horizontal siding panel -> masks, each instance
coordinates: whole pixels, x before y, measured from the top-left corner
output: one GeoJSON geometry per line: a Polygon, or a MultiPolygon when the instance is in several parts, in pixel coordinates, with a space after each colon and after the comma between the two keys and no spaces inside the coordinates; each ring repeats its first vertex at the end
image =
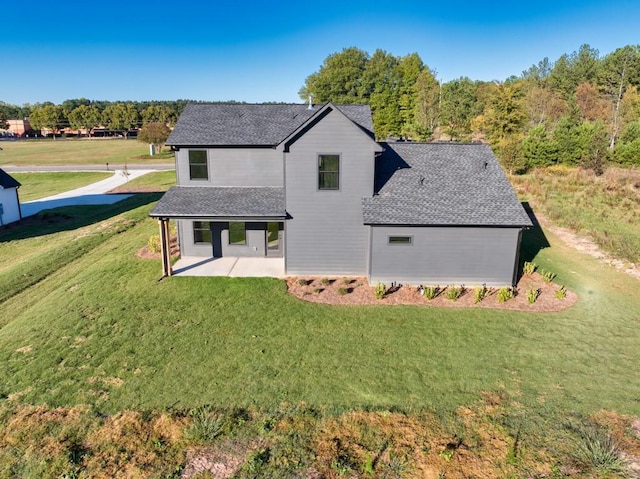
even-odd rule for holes
{"type": "Polygon", "coordinates": [[[500,286],[511,285],[519,243],[519,228],[435,227],[403,227],[373,226],[372,231],[372,254],[370,278],[372,282],[381,281],[387,283],[394,281],[402,283],[443,285],[454,284],[500,286]],[[388,244],[388,236],[412,236],[412,245],[388,244]]]}

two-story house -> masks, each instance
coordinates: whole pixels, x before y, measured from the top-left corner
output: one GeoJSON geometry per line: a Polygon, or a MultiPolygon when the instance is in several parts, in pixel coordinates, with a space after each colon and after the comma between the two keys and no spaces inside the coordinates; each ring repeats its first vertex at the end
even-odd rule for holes
{"type": "Polygon", "coordinates": [[[365,105],[334,105],[330,103],[318,106],[295,104],[188,104],[166,143],[175,150],[177,183],[160,200],[149,215],[161,221],[164,273],[171,274],[168,253],[167,220],[177,221],[180,250],[183,256],[216,257],[283,257],[286,275],[355,275],[368,277],[370,282],[425,284],[505,285],[516,282],[521,230],[532,225],[490,148],[483,144],[381,143],[374,140],[370,108],[365,105]]]}

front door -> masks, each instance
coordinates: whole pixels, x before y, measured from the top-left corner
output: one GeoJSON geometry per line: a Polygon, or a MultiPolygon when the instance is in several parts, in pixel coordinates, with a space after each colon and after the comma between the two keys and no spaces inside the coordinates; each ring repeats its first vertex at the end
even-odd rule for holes
{"type": "Polygon", "coordinates": [[[273,222],[267,223],[266,238],[266,256],[271,257],[282,257],[283,255],[282,241],[283,235],[283,223],[273,222]]]}

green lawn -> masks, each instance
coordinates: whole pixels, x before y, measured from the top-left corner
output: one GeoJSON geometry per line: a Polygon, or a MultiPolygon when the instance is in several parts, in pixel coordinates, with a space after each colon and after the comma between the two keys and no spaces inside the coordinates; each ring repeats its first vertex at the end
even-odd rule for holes
{"type": "Polygon", "coordinates": [[[572,411],[586,413],[604,409],[640,415],[640,329],[637,324],[640,299],[637,280],[570,249],[546,234],[551,247],[540,249],[546,239],[531,232],[526,235],[523,256],[558,274],[556,281],[579,294],[579,303],[560,313],[525,313],[487,310],[394,306],[347,307],[307,303],[288,296],[284,282],[275,279],[171,278],[160,281],[160,261],[139,259],[136,254],[158,227],[147,215],[158,194],[137,196],[112,206],[64,209],[60,217],[49,217],[26,229],[13,228],[0,232],[0,323],[0,394],[26,402],[54,405],[92,404],[105,411],[173,407],[188,408],[202,404],[273,407],[285,402],[348,408],[359,406],[450,410],[476,400],[483,391],[503,391],[516,396],[526,410],[572,411]]]}
{"type": "Polygon", "coordinates": [[[157,191],[165,191],[176,184],[176,174],[175,170],[165,170],[146,174],[128,181],[125,187],[131,189],[139,189],[144,190],[148,188],[157,191]]]}
{"type": "Polygon", "coordinates": [[[25,140],[10,142],[2,142],[3,151],[0,155],[0,166],[5,165],[104,165],[122,165],[126,163],[173,163],[173,155],[166,152],[158,156],[149,157],[148,145],[131,139],[58,139],[54,140],[25,140]]]}
{"type": "Polygon", "coordinates": [[[103,172],[40,172],[38,173],[12,173],[12,176],[22,184],[19,190],[20,202],[31,201],[60,193],[91,184],[110,177],[114,174],[113,173],[103,172]]]}

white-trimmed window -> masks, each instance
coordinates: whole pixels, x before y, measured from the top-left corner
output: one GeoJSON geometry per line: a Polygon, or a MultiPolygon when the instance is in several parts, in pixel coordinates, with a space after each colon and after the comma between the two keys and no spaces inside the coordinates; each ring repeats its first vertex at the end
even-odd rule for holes
{"type": "Polygon", "coordinates": [[[339,190],[339,186],[340,154],[320,154],[318,157],[318,190],[339,190]]]}
{"type": "Polygon", "coordinates": [[[194,221],[193,224],[194,244],[211,244],[211,233],[210,222],[204,221],[194,221]]]}
{"type": "Polygon", "coordinates": [[[412,240],[412,236],[408,235],[395,235],[393,236],[388,236],[388,244],[393,245],[411,245],[413,244],[412,240]]]}
{"type": "Polygon", "coordinates": [[[207,151],[205,150],[189,150],[189,171],[191,180],[208,180],[209,178],[208,174],[207,151]]]}

